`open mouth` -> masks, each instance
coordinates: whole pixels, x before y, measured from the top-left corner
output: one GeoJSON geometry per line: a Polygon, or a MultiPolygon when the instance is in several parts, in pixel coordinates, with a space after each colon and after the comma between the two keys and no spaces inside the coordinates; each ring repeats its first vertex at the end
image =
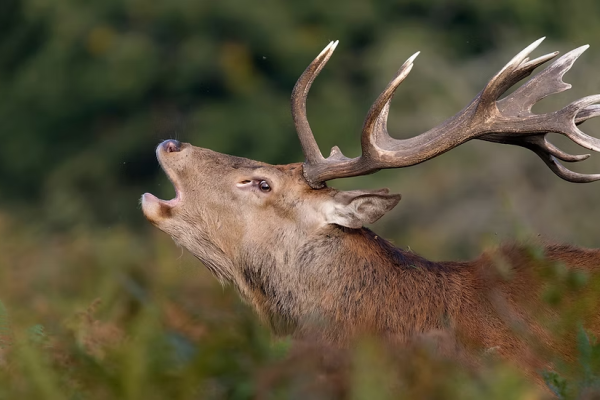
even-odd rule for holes
{"type": "Polygon", "coordinates": [[[167,174],[175,189],[176,195],[172,200],[163,200],[150,193],[144,193],[141,199],[142,210],[146,218],[155,225],[166,219],[169,219],[172,215],[172,210],[182,202],[182,193],[174,179],[173,179],[167,174]]]}
{"type": "Polygon", "coordinates": [[[154,195],[150,193],[144,193],[142,198],[142,202],[148,201],[153,202],[157,202],[164,206],[172,208],[178,205],[182,200],[182,193],[176,180],[163,168],[169,180],[173,186],[176,194],[174,198],[170,200],[165,200],[161,199],[154,195]]]}
{"type": "Polygon", "coordinates": [[[167,141],[159,145],[156,151],[158,160],[161,167],[174,187],[175,193],[175,197],[170,200],[163,200],[150,193],[144,193],[141,200],[142,209],[146,217],[150,220],[155,222],[162,218],[170,215],[170,210],[180,204],[182,200],[182,192],[176,176],[172,170],[164,165],[162,158],[165,156],[160,152],[173,152],[171,147],[173,142],[177,145],[176,149],[177,153],[180,149],[180,144],[174,141],[167,141]]]}

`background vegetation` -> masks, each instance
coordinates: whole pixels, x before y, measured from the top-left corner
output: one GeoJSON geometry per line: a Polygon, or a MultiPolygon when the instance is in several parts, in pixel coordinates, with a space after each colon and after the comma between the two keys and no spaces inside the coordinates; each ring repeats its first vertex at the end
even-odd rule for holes
{"type": "MultiPolygon", "coordinates": [[[[592,46],[565,77],[575,88],[543,102],[538,109],[549,109],[600,90],[600,3],[594,1],[512,0],[502,2],[417,0],[276,1],[108,0],[95,2],[76,0],[1,0],[0,7],[0,357],[0,398],[248,398],[253,396],[330,398],[342,395],[364,398],[430,397],[493,398],[537,397],[541,393],[509,368],[490,359],[490,367],[473,375],[422,349],[394,353],[367,339],[358,343],[351,354],[332,355],[344,372],[337,377],[317,369],[316,350],[296,350],[285,341],[275,343],[229,288],[222,289],[200,265],[144,220],[137,200],[146,190],[166,199],[174,193],[155,161],[154,148],[161,139],[176,138],[222,152],[278,164],[302,160],[289,111],[289,96],[296,78],[330,40],[341,39],[337,52],[312,89],[308,107],[311,123],[324,153],[336,143],[349,155],[358,154],[360,125],[368,107],[402,62],[417,50],[422,50],[413,71],[394,99],[390,127],[401,138],[425,131],[462,108],[513,55],[540,36],[548,37],[537,54],[558,50],[564,52],[589,42],[592,46]]],[[[557,179],[534,154],[522,149],[474,141],[423,165],[333,183],[340,188],[388,187],[404,195],[399,207],[374,228],[396,243],[433,259],[469,258],[505,239],[537,236],[592,247],[600,246],[597,210],[600,194],[597,184],[575,185],[557,179]]],[[[580,334],[584,370],[596,364],[594,340],[580,334]]],[[[569,387],[560,375],[549,377],[568,396],[576,396],[578,383],[590,374],[575,374],[569,387]]],[[[600,157],[594,157],[578,170],[600,172],[600,157]]],[[[600,137],[597,121],[585,124],[585,131],[600,137]]],[[[555,142],[572,151],[578,151],[558,137],[555,142]]]]}

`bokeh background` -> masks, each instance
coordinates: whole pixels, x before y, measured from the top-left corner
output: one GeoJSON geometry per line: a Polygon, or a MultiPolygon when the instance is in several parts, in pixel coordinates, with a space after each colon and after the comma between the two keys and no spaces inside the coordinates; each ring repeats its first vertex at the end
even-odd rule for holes
{"type": "MultiPolygon", "coordinates": [[[[313,86],[308,103],[308,116],[323,153],[336,144],[350,157],[359,154],[361,124],[371,104],[406,58],[420,50],[414,69],[398,91],[390,114],[390,132],[406,138],[431,128],[464,107],[511,57],[539,37],[548,36],[534,55],[592,45],[565,78],[574,88],[541,102],[534,110],[556,109],[572,100],[600,91],[600,3],[592,0],[511,0],[502,2],[417,0],[276,1],[134,0],[1,0],[0,5],[0,281],[0,334],[4,334],[4,362],[11,367],[0,396],[37,396],[43,398],[165,398],[249,398],[256,394],[261,377],[287,353],[287,343],[280,349],[230,288],[221,288],[199,263],[143,219],[138,199],[146,190],[166,199],[175,194],[155,160],[154,147],[163,139],[174,138],[221,152],[277,164],[303,160],[289,111],[289,96],[299,74],[330,40],[340,39],[339,48],[313,86]]],[[[538,238],[593,247],[600,246],[599,210],[600,184],[571,184],[558,179],[535,154],[520,148],[473,141],[422,165],[331,183],[341,189],[387,187],[404,195],[397,208],[372,228],[396,244],[435,260],[475,258],[482,250],[506,240],[538,238]]],[[[355,387],[358,398],[373,398],[378,381],[355,372],[366,386],[355,387]]],[[[477,388],[500,387],[514,378],[502,371],[477,388]]],[[[572,168],[584,172],[600,172],[600,155],[572,168]]],[[[600,125],[593,120],[583,125],[584,131],[600,137],[600,125]]],[[[552,141],[571,152],[583,151],[559,136],[552,141]]],[[[286,377],[285,391],[303,386],[301,378],[286,377]]],[[[374,353],[366,350],[355,355],[361,361],[374,353]]]]}

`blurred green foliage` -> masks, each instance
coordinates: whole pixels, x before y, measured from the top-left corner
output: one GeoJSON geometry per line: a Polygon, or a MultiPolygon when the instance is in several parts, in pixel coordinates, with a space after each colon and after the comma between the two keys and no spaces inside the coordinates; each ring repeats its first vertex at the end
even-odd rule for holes
{"type": "MultiPolygon", "coordinates": [[[[276,1],[110,0],[93,2],[77,0],[3,0],[0,4],[0,342],[0,398],[186,398],[324,398],[349,397],[357,399],[416,398],[537,398],[544,395],[510,368],[494,360],[475,375],[426,349],[385,349],[366,337],[348,354],[331,354],[339,365],[322,371],[323,349],[296,349],[286,341],[275,342],[231,289],[222,289],[198,264],[143,220],[137,199],[146,190],[166,198],[174,193],[155,161],[154,148],[161,139],[176,138],[218,151],[273,163],[299,162],[302,157],[289,112],[289,96],[297,76],[330,40],[341,39],[337,52],[314,86],[308,103],[310,121],[323,151],[336,144],[348,155],[358,154],[360,125],[371,103],[406,58],[421,49],[414,70],[397,93],[390,117],[390,129],[400,137],[420,133],[461,109],[514,54],[540,36],[549,36],[538,52],[565,51],[589,42],[592,46],[566,77],[575,89],[539,105],[548,109],[600,90],[600,2],[589,0],[509,0],[504,2],[417,0],[276,1]]],[[[590,246],[600,246],[595,214],[600,198],[598,185],[573,185],[558,180],[532,153],[488,143],[470,143],[420,166],[332,183],[341,188],[388,186],[404,195],[399,207],[376,226],[385,236],[430,258],[470,257],[508,237],[522,239],[534,235],[590,246]]],[[[598,344],[583,332],[578,335],[581,357],[578,364],[545,374],[556,393],[568,398],[582,396],[581,387],[597,385],[598,344]]],[[[547,301],[561,307],[564,285],[576,293],[587,278],[563,272],[558,264],[548,271],[547,301]]],[[[596,305],[585,296],[566,312],[573,327],[580,312],[596,305]]],[[[591,158],[585,171],[600,171],[600,160],[591,158]]],[[[594,135],[594,121],[583,128],[594,135]]]]}
{"type": "Polygon", "coordinates": [[[4,217],[0,222],[0,233],[13,232],[10,239],[0,243],[0,292],[6,305],[1,318],[3,340],[0,349],[0,399],[30,398],[49,399],[245,399],[253,398],[322,399],[336,398],[373,399],[457,398],[470,399],[542,398],[543,393],[515,370],[491,358],[476,372],[437,355],[434,345],[407,349],[386,347],[371,338],[360,339],[349,351],[327,348],[311,343],[293,343],[285,339],[274,340],[248,307],[240,303],[235,292],[229,288],[223,289],[191,256],[183,255],[160,233],[142,239],[126,230],[97,230],[93,232],[43,236],[4,217]]]}
{"type": "Polygon", "coordinates": [[[158,172],[152,149],[163,138],[177,137],[219,151],[275,163],[286,163],[302,159],[289,114],[289,93],[300,72],[330,39],[341,39],[341,47],[310,96],[309,111],[323,149],[338,143],[356,154],[360,124],[372,100],[402,61],[419,48],[423,53],[412,78],[399,93],[393,121],[403,121],[396,131],[414,134],[462,108],[490,74],[509,59],[505,57],[475,73],[463,67],[476,58],[487,64],[491,55],[515,52],[536,38],[547,34],[552,40],[580,44],[595,39],[600,6],[594,1],[561,2],[557,1],[458,2],[422,1],[346,1],[342,3],[259,1],[166,1],[116,0],[96,2],[69,0],[5,0],[0,18],[0,133],[0,189],[2,204],[46,220],[58,228],[90,223],[141,222],[133,200],[156,182],[158,172]]]}

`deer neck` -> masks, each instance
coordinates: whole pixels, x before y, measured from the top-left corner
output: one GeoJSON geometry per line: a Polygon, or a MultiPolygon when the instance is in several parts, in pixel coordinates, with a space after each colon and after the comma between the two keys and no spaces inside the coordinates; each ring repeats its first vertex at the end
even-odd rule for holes
{"type": "Polygon", "coordinates": [[[305,334],[307,330],[318,331],[320,337],[337,342],[356,334],[356,330],[375,331],[387,331],[402,335],[442,328],[447,324],[452,305],[448,303],[448,292],[458,290],[452,283],[454,270],[426,260],[412,253],[400,250],[368,229],[349,229],[333,225],[313,236],[303,238],[297,237],[291,247],[289,236],[286,243],[273,243],[268,250],[254,246],[247,247],[237,262],[241,273],[236,280],[236,285],[242,296],[255,308],[259,315],[278,334],[305,334]],[[425,290],[430,298],[424,302],[422,293],[414,293],[419,282],[419,288],[425,290]]]}

